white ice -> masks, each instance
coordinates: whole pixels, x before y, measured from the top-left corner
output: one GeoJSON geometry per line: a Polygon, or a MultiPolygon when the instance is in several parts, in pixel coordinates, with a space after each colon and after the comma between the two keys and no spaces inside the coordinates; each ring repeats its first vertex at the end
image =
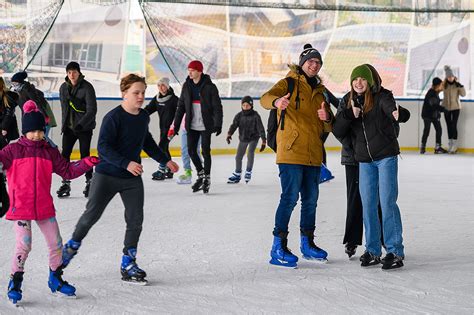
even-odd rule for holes
{"type": "MultiPolygon", "coordinates": [[[[229,185],[225,181],[234,169],[234,156],[213,156],[212,183],[210,194],[192,193],[189,185],[177,185],[175,181],[155,182],[150,178],[157,165],[153,160],[145,160],[145,220],[138,252],[138,264],[148,272],[149,285],[144,287],[122,283],[119,271],[124,231],[123,207],[119,197],[114,198],[99,221],[84,240],[79,253],[65,271],[64,278],[77,287],[77,300],[56,298],[50,295],[47,285],[48,269],[45,241],[35,224],[33,232],[33,249],[27,262],[23,290],[24,312],[38,314],[207,313],[286,313],[371,314],[378,313],[399,314],[474,314],[474,155],[443,155],[404,153],[399,161],[399,204],[402,215],[406,256],[404,268],[387,272],[378,267],[362,269],[357,258],[363,253],[363,247],[358,248],[357,257],[348,260],[342,244],[346,207],[344,170],[337,152],[329,152],[328,163],[336,179],[320,186],[320,196],[317,211],[317,244],[329,252],[329,263],[321,264],[300,260],[298,269],[279,268],[268,264],[275,210],[281,192],[273,154],[257,154],[252,182],[229,185]]],[[[86,199],[81,196],[84,182],[83,178],[73,181],[72,197],[55,201],[63,239],[68,240],[79,217],[84,210],[86,199]]],[[[6,297],[7,286],[14,240],[11,221],[0,220],[1,249],[0,284],[0,314],[14,312],[6,297]]],[[[299,204],[293,214],[290,228],[289,247],[299,256],[299,204]]],[[[60,184],[60,177],[54,176],[53,194],[60,184]]]]}

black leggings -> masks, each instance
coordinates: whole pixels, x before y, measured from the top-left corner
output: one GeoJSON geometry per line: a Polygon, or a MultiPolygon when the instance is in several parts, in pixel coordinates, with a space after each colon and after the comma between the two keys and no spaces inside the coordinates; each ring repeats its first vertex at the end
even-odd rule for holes
{"type": "Polygon", "coordinates": [[[460,113],[460,112],[459,108],[458,110],[454,110],[446,112],[445,113],[445,118],[447,126],[448,132],[448,139],[456,139],[456,141],[458,137],[457,128],[457,124],[460,113]]]}
{"type": "Polygon", "coordinates": [[[441,144],[442,132],[442,131],[441,125],[439,119],[427,119],[423,118],[424,124],[424,128],[421,142],[423,146],[426,146],[427,139],[429,135],[430,131],[431,123],[434,126],[436,134],[436,144],[441,144]]]}
{"type": "Polygon", "coordinates": [[[198,131],[190,129],[187,133],[188,149],[188,153],[198,173],[199,172],[204,169],[204,173],[207,175],[210,175],[211,169],[211,147],[210,149],[211,141],[211,137],[212,133],[209,131],[198,131]],[[204,160],[204,168],[203,168],[201,160],[197,152],[199,140],[201,137],[201,142],[202,156],[204,160]]]}

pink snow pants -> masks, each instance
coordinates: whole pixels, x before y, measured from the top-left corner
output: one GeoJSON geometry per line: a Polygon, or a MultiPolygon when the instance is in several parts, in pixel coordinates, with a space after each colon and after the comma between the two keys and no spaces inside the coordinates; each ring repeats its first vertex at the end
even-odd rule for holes
{"type": "MultiPolygon", "coordinates": [[[[12,275],[16,272],[23,272],[25,263],[27,259],[28,255],[32,248],[32,237],[31,220],[19,220],[14,222],[14,228],[16,236],[16,246],[12,263],[12,275]]],[[[45,238],[49,252],[49,266],[52,271],[55,271],[62,263],[62,240],[56,218],[53,217],[45,220],[37,221],[36,222],[45,238]]]]}

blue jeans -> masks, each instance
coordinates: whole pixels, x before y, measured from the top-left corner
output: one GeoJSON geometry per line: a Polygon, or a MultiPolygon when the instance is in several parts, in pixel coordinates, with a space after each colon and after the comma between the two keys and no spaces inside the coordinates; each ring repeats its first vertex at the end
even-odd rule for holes
{"type": "Polygon", "coordinates": [[[278,164],[279,169],[279,173],[282,191],[279,204],[276,211],[275,222],[275,227],[273,233],[277,237],[281,232],[288,233],[288,226],[292,212],[297,202],[301,194],[301,209],[300,228],[303,230],[315,230],[316,210],[317,202],[319,194],[319,187],[320,167],[314,166],[309,166],[294,164],[278,164]]]}
{"type": "MultiPolygon", "coordinates": [[[[181,137],[181,156],[184,170],[191,170],[190,157],[188,152],[187,137],[187,132],[185,128],[182,128],[181,137]]],[[[199,149],[201,146],[201,139],[199,139],[197,152],[200,159],[202,160],[201,154],[199,149]]]]}
{"type": "Polygon", "coordinates": [[[399,207],[397,206],[398,190],[398,156],[393,156],[376,161],[365,163],[360,163],[359,183],[359,187],[363,208],[363,219],[365,230],[366,250],[374,255],[381,256],[381,229],[377,210],[379,199],[382,211],[383,237],[385,244],[387,253],[393,253],[399,256],[404,256],[404,249],[402,235],[402,225],[399,207]]]}

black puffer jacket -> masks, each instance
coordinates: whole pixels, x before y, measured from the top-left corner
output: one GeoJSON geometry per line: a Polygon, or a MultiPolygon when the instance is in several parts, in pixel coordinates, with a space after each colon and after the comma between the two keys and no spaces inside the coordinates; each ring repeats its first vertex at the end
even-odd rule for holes
{"type": "MultiPolygon", "coordinates": [[[[349,93],[345,95],[341,101],[340,108],[336,116],[336,121],[333,127],[333,133],[339,139],[343,139],[350,135],[350,144],[352,147],[354,159],[358,162],[368,162],[380,160],[384,158],[398,155],[400,152],[399,145],[397,140],[398,132],[394,124],[395,121],[392,114],[396,109],[396,103],[392,93],[382,87],[380,91],[374,94],[374,106],[369,112],[363,113],[356,119],[354,116],[352,108],[346,105],[349,101],[349,93]]],[[[403,116],[403,120],[408,119],[403,116]]]]}
{"type": "Polygon", "coordinates": [[[439,97],[439,95],[432,87],[427,93],[424,99],[421,116],[424,119],[438,119],[442,116],[441,115],[440,113],[445,111],[444,107],[440,106],[441,101],[439,97]]]}
{"type": "Polygon", "coordinates": [[[95,90],[91,83],[85,80],[83,75],[81,75],[77,83],[74,87],[66,76],[65,81],[60,88],[60,98],[62,113],[62,132],[67,127],[76,132],[81,132],[93,130],[96,126],[96,122],[97,104],[95,90]]]}
{"type": "Polygon", "coordinates": [[[0,95],[0,120],[1,130],[7,130],[6,141],[1,141],[4,145],[7,142],[18,139],[19,137],[19,132],[16,118],[15,113],[15,109],[17,105],[18,99],[18,94],[10,91],[6,91],[5,95],[0,95]],[[5,99],[8,104],[9,105],[5,104],[5,99]]]}
{"type": "Polygon", "coordinates": [[[177,107],[178,101],[178,97],[174,93],[173,89],[170,87],[166,95],[162,95],[159,92],[150,102],[144,109],[151,115],[155,112],[158,112],[159,119],[160,133],[160,138],[167,137],[168,130],[173,122],[175,115],[177,107]]]}
{"type": "MultiPolygon", "coordinates": [[[[207,74],[202,74],[200,85],[200,94],[201,110],[204,124],[206,131],[214,132],[217,130],[222,130],[223,112],[221,101],[217,87],[215,85],[207,74]]],[[[185,122],[185,128],[190,131],[191,122],[193,117],[192,94],[191,79],[188,77],[183,85],[181,95],[179,99],[174,124],[176,134],[179,130],[182,118],[186,113],[185,122]]]]}
{"type": "Polygon", "coordinates": [[[266,141],[265,129],[262,122],[260,115],[255,110],[251,109],[250,110],[244,111],[239,112],[234,118],[232,123],[228,131],[228,135],[232,135],[238,127],[239,129],[239,140],[243,142],[250,142],[256,140],[260,138],[264,141],[266,141]]]}

